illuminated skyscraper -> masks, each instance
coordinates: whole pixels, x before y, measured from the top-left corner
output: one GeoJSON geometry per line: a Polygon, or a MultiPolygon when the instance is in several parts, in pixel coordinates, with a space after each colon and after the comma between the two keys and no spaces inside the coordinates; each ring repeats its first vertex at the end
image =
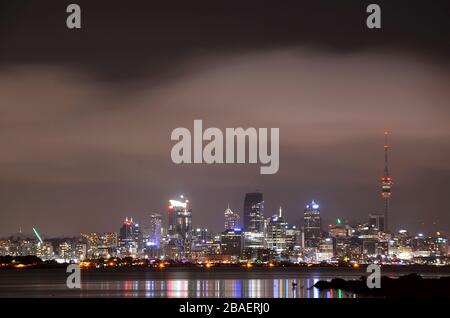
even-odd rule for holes
{"type": "Polygon", "coordinates": [[[305,243],[306,247],[318,247],[320,243],[321,239],[321,219],[319,207],[319,204],[312,200],[312,202],[306,205],[306,209],[304,211],[304,231],[305,243]]]}
{"type": "Polygon", "coordinates": [[[225,230],[233,229],[238,227],[239,225],[239,214],[236,213],[231,210],[229,206],[228,207],[225,211],[224,216],[225,214],[225,230]]]}
{"type": "Polygon", "coordinates": [[[142,233],[139,224],[135,223],[132,218],[126,218],[120,230],[119,238],[120,242],[120,253],[123,255],[137,255],[140,251],[142,247],[142,233]]]}
{"type": "Polygon", "coordinates": [[[242,230],[238,228],[230,229],[224,231],[221,235],[221,255],[229,255],[237,259],[240,257],[242,250],[242,230]]]}
{"type": "Polygon", "coordinates": [[[282,215],[282,208],[280,207],[278,214],[274,215],[269,219],[267,229],[267,247],[278,255],[286,251],[287,247],[287,228],[288,226],[284,219],[282,215]]]}
{"type": "Polygon", "coordinates": [[[159,214],[151,214],[150,217],[149,235],[148,237],[147,246],[153,246],[156,248],[160,248],[161,242],[161,234],[162,220],[162,216],[159,214]]]}
{"type": "Polygon", "coordinates": [[[169,243],[173,248],[171,253],[173,258],[185,258],[189,256],[191,248],[192,239],[191,235],[192,231],[192,211],[190,208],[188,200],[184,200],[184,195],[179,198],[185,201],[173,200],[169,200],[169,227],[168,231],[169,237],[169,243]]]}
{"type": "Polygon", "coordinates": [[[287,248],[288,252],[292,252],[296,250],[299,250],[302,246],[302,233],[298,227],[294,225],[288,225],[286,229],[286,240],[287,248]]]}
{"type": "Polygon", "coordinates": [[[247,193],[245,197],[244,204],[244,228],[246,232],[264,232],[264,207],[263,194],[258,192],[255,193],[247,193]]]}

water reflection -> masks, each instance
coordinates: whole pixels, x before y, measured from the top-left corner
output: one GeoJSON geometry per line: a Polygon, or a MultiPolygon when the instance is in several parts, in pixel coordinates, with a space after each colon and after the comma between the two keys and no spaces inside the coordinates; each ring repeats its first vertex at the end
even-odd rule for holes
{"type": "Polygon", "coordinates": [[[95,282],[87,282],[83,284],[81,291],[83,296],[92,297],[99,297],[103,296],[110,297],[118,296],[131,297],[142,297],[157,298],[161,297],[176,298],[263,298],[340,298],[356,297],[355,295],[339,290],[320,291],[312,286],[320,279],[316,278],[306,278],[296,279],[284,278],[282,279],[170,279],[109,281],[95,282]]]}

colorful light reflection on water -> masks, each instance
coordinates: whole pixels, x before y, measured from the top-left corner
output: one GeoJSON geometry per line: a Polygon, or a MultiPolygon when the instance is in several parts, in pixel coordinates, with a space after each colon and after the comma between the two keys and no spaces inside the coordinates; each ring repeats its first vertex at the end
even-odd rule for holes
{"type": "Polygon", "coordinates": [[[192,279],[140,280],[131,280],[108,282],[90,282],[83,284],[81,292],[86,296],[105,296],[109,297],[120,296],[128,297],[169,298],[342,298],[357,297],[353,294],[339,290],[333,290],[321,291],[312,286],[320,279],[316,278],[292,279],[284,278],[282,279],[192,279]]]}

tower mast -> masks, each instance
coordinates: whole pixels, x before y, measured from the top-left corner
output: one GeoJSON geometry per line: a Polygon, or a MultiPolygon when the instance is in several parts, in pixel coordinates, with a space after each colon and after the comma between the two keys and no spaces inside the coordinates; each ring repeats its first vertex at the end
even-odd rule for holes
{"type": "Polygon", "coordinates": [[[381,183],[382,187],[381,191],[381,195],[384,200],[384,231],[389,233],[389,223],[388,219],[389,215],[389,202],[391,194],[392,179],[389,173],[388,156],[389,147],[388,140],[388,134],[389,134],[386,130],[384,133],[385,139],[384,148],[385,160],[384,175],[381,179],[381,183]]]}

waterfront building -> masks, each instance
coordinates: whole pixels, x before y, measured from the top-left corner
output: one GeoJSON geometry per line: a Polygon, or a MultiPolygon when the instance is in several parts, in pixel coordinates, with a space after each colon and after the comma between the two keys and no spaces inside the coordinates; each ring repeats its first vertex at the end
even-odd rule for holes
{"type": "Polygon", "coordinates": [[[333,248],[333,240],[330,238],[326,238],[322,240],[321,240],[319,244],[318,250],[316,252],[316,261],[321,262],[326,261],[330,261],[334,257],[333,248]]]}

